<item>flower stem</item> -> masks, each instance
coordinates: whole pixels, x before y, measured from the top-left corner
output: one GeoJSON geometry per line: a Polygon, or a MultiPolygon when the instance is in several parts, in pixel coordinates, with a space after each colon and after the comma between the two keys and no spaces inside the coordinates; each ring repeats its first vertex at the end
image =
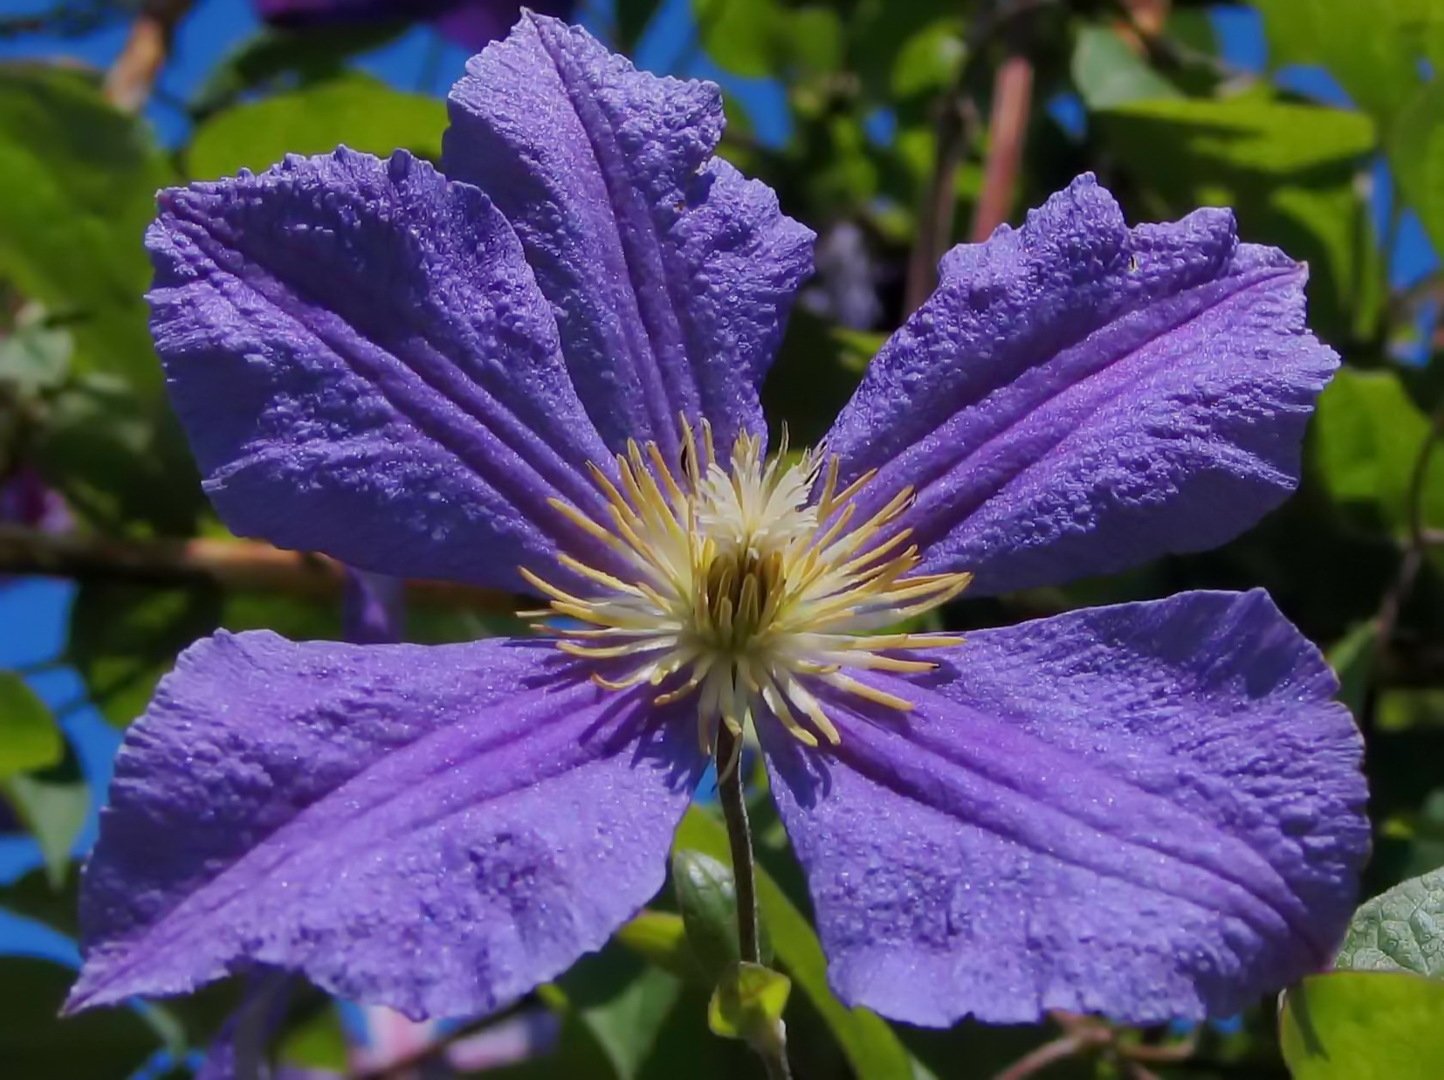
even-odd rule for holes
{"type": "MultiPolygon", "coordinates": [[[[722,764],[718,779],[719,798],[729,839],[735,887],[739,950],[739,958],[743,963],[762,964],[751,836],[743,786],[738,740],[723,723],[719,725],[715,760],[722,764]]],[[[784,1026],[778,1021],[773,1039],[751,1040],[750,1044],[762,1059],[770,1080],[790,1080],[791,1075],[786,1055],[784,1026]]]]}

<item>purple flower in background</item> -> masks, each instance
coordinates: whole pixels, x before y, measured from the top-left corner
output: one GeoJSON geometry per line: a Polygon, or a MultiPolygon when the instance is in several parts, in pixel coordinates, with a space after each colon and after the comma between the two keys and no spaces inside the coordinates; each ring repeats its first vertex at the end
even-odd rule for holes
{"type": "Polygon", "coordinates": [[[885,630],[967,585],[989,593],[1121,570],[1166,552],[1198,551],[1237,535],[1295,487],[1304,424],[1337,359],[1303,328],[1303,269],[1277,251],[1239,243],[1226,210],[1128,229],[1109,194],[1083,176],[1013,229],[947,254],[937,292],[886,344],[819,452],[768,460],[758,391],[810,258],[812,234],[780,213],[773,193],[713,155],[724,122],[717,87],[642,74],[578,29],[533,16],[474,59],[452,93],[443,174],[400,152],[386,161],[347,151],[165,193],[149,241],[157,269],[152,322],[175,402],[218,510],[234,530],[388,575],[442,578],[540,594],[567,620],[546,637],[440,646],[293,643],[268,632],[213,635],[185,652],[125,741],[82,896],[87,956],[70,1008],[183,991],[255,964],[297,969],[334,993],[423,1016],[484,1013],[520,996],[601,944],[661,886],[671,835],[712,752],[719,727],[755,726],[781,813],[807,875],[834,988],[846,1000],[916,1024],[1030,1020],[1052,1007],[1140,1021],[1225,1013],[1327,962],[1350,912],[1367,841],[1359,738],[1323,660],[1262,593],[1205,592],[1084,611],[958,638],[885,630]]]}
{"type": "MultiPolygon", "coordinates": [[[[504,37],[520,17],[523,4],[514,0],[254,0],[257,12],[264,21],[281,26],[323,26],[327,24],[435,20],[439,29],[447,36],[468,48],[479,49],[491,41],[504,37]]],[[[568,18],[575,5],[573,0],[531,0],[524,6],[542,14],[568,18]]]]}
{"type": "Polygon", "coordinates": [[[73,526],[73,519],[62,497],[45,483],[38,473],[28,466],[22,466],[0,485],[0,524],[14,524],[51,533],[66,532],[73,526]]]}

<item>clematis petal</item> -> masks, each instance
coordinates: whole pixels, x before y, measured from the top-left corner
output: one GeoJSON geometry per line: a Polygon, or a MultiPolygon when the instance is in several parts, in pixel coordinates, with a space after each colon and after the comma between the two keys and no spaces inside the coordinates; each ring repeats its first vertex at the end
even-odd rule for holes
{"type": "Polygon", "coordinates": [[[694,745],[694,725],[656,714],[647,688],[622,696],[558,674],[556,650],[546,643],[493,640],[450,646],[295,644],[268,632],[215,635],[186,651],[121,749],[97,848],[84,873],[81,910],[86,960],[68,1009],[112,1003],[134,994],[171,995],[260,964],[301,972],[336,995],[398,1008],[412,1016],[479,1014],[513,1000],[599,946],[662,885],[667,847],[704,764],[694,745]]]}
{"type": "Polygon", "coordinates": [[[1021,230],[999,229],[985,244],[956,247],[943,259],[939,289],[884,346],[827,441],[842,459],[844,480],[873,467],[882,471],[865,495],[881,501],[908,484],[919,494],[906,519],[927,554],[926,570],[973,570],[978,590],[997,592],[1121,570],[1164,553],[1204,550],[1234,537],[1283,500],[1298,482],[1301,437],[1316,396],[1338,363],[1336,355],[1304,329],[1304,267],[1272,249],[1238,243],[1230,211],[1202,209],[1175,223],[1128,228],[1111,196],[1086,175],[1030,214],[1021,230]]]}
{"type": "Polygon", "coordinates": [[[942,666],[918,682],[870,672],[864,681],[914,702],[912,713],[832,709],[842,744],[824,754],[806,750],[772,724],[760,725],[778,806],[808,877],[832,984],[844,1000],[914,1024],[945,1025],[968,1013],[993,1022],[1032,1021],[1049,1009],[1102,1013],[1132,1023],[1226,1014],[1328,962],[1351,913],[1368,841],[1360,738],[1345,708],[1329,700],[1337,685],[1325,662],[1262,594],[1186,593],[1164,601],[1087,610],[1009,628],[972,633],[964,644],[933,654],[942,666]]]}
{"type": "Polygon", "coordinates": [[[654,440],[675,461],[678,413],[708,417],[725,447],[739,428],[764,431],[756,387],[771,361],[796,289],[811,267],[812,231],[780,214],[775,193],[712,155],[724,126],[720,90],[712,83],[654,77],[608,51],[580,28],[528,13],[507,38],[474,57],[450,96],[451,125],[444,143],[446,172],[485,189],[517,229],[541,287],[557,310],[566,360],[583,401],[609,444],[618,449],[628,437],[654,440]]]}
{"type": "Polygon", "coordinates": [[[559,355],[555,323],[508,224],[484,195],[400,151],[387,162],[342,149],[330,157],[291,158],[267,173],[166,191],[147,240],[156,266],[152,326],[172,395],[218,512],[234,530],[292,548],[322,550],[360,568],[401,576],[428,576],[515,588],[517,564],[544,561],[564,534],[572,551],[586,543],[545,500],[554,495],[600,513],[599,500],[581,465],[609,456],[576,396],[559,355]]]}

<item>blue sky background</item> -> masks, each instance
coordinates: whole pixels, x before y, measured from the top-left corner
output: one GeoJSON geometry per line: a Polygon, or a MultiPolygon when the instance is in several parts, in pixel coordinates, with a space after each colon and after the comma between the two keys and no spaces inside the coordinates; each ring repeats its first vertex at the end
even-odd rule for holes
{"type": "MultiPolygon", "coordinates": [[[[103,793],[119,736],[93,709],[83,705],[84,687],[74,671],[55,662],[64,649],[73,585],[31,578],[0,584],[0,667],[21,670],[38,693],[57,711],[96,793],[103,793]]],[[[202,0],[184,25],[148,116],[166,141],[175,142],[184,136],[185,118],[172,102],[184,99],[225,53],[258,28],[248,0],[202,0]]],[[[758,138],[771,144],[786,140],[788,125],[781,88],[765,80],[742,80],[719,73],[695,47],[689,0],[666,0],[636,52],[639,66],[653,70],[718,79],[748,112],[758,138]]],[[[401,88],[441,93],[461,69],[467,54],[423,27],[362,58],[361,67],[401,88]]],[[[0,59],[69,56],[100,67],[108,65],[122,46],[128,27],[119,25],[77,41],[36,35],[0,43],[0,59]]],[[[1267,57],[1259,18],[1250,8],[1220,8],[1214,15],[1225,60],[1244,70],[1263,70],[1267,57]]],[[[40,955],[73,965],[78,959],[74,943],[38,924],[0,912],[0,953],[40,955]]],[[[1438,265],[1416,219],[1406,214],[1390,275],[1396,285],[1407,284],[1438,265]]],[[[1327,75],[1316,69],[1292,69],[1281,73],[1279,81],[1294,90],[1333,104],[1347,104],[1347,99],[1327,75]]],[[[12,880],[38,864],[38,851],[28,837],[0,837],[0,883],[12,880]]],[[[606,0],[581,4],[581,23],[595,29],[607,26],[610,17],[606,0]]],[[[0,0],[0,14],[13,15],[45,9],[52,0],[0,0]]],[[[1388,218],[1390,185],[1381,166],[1375,186],[1375,210],[1382,222],[1388,218]]],[[[78,847],[87,849],[94,835],[94,810],[91,821],[78,847]]],[[[1070,111],[1064,101],[1057,113],[1066,117],[1070,111]]]]}

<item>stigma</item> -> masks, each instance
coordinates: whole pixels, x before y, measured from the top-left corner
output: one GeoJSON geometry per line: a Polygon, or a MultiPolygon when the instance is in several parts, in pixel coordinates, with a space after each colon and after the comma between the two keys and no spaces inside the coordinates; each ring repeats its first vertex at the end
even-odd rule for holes
{"type": "Polygon", "coordinates": [[[912,703],[855,678],[864,669],[921,674],[936,665],[907,654],[962,642],[959,637],[894,629],[961,593],[972,578],[968,573],[918,574],[921,557],[898,520],[914,499],[908,487],[860,521],[857,496],[875,476],[876,469],[839,488],[839,460],[818,450],[789,455],[785,431],[779,452],[767,458],[760,435],[740,433],[725,460],[719,460],[707,422],[697,431],[683,419],[681,459],[674,468],[654,444],[630,443],[617,457],[615,478],[593,463],[589,473],[605,499],[608,520],[598,521],[562,500],[550,500],[557,512],[620,557],[609,572],[562,553],[557,562],[586,587],[563,589],[523,566],[521,576],[550,599],[549,609],[525,613],[567,654],[592,663],[591,680],[610,691],[650,684],[658,706],[695,698],[698,737],[704,753],[715,752],[720,724],[731,734],[734,748],[747,725],[769,715],[809,747],[841,740],[818,692],[825,687],[895,710],[908,711],[912,703]]]}

